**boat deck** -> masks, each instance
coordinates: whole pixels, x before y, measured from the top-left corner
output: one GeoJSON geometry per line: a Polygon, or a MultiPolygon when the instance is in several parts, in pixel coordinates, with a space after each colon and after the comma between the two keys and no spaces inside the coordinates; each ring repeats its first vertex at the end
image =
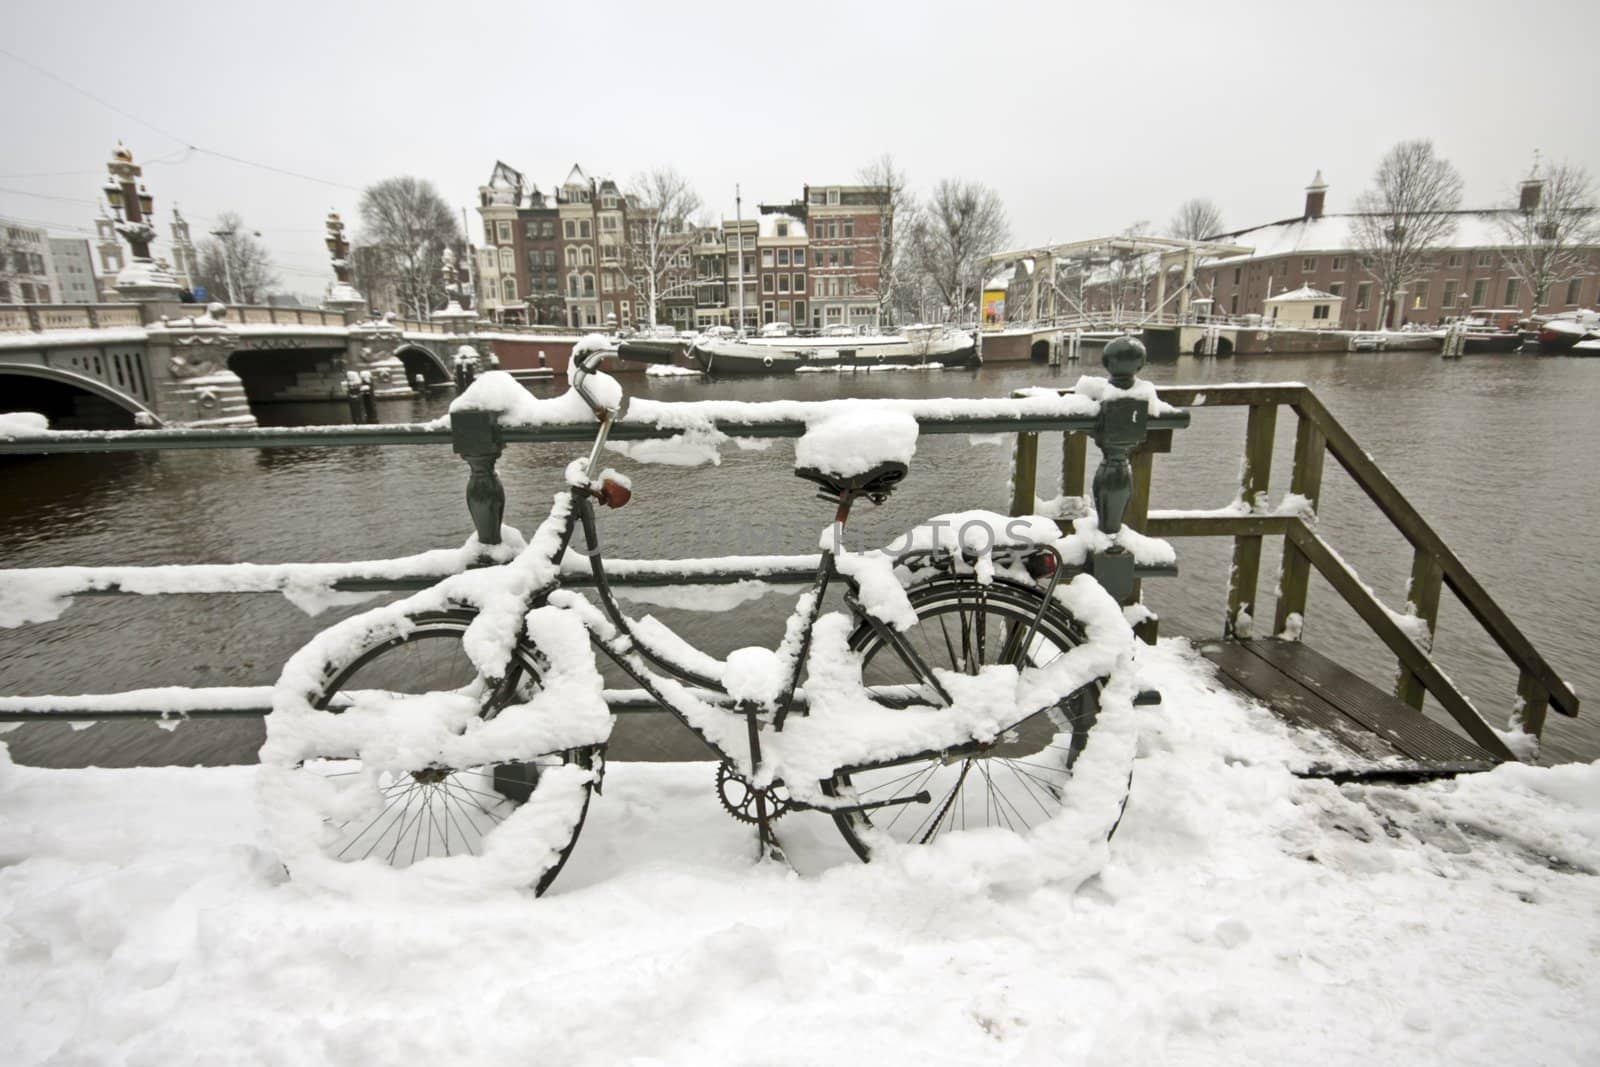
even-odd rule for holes
{"type": "Polygon", "coordinates": [[[1304,775],[1344,781],[1384,780],[1411,781],[1489,770],[1500,762],[1494,755],[1371,684],[1328,657],[1299,642],[1273,639],[1211,641],[1200,645],[1200,652],[1217,667],[1220,679],[1234,691],[1253,697],[1291,725],[1314,730],[1349,752],[1351,758],[1337,766],[1318,766],[1304,775]]]}

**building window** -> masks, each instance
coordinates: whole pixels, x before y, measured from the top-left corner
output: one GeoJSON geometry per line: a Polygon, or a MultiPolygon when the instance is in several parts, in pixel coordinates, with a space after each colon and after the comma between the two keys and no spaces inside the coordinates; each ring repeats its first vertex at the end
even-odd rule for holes
{"type": "Polygon", "coordinates": [[[845,249],[843,252],[843,266],[850,267],[854,266],[854,249],[845,249]]]}
{"type": "Polygon", "coordinates": [[[1302,271],[1306,273],[1313,273],[1317,268],[1317,257],[1302,257],[1302,271]]]}
{"type": "Polygon", "coordinates": [[[614,194],[607,193],[602,196],[602,207],[606,209],[615,209],[617,205],[617,198],[614,194]]]}
{"type": "Polygon", "coordinates": [[[603,216],[600,221],[602,231],[617,232],[620,228],[620,220],[615,216],[603,216]]]}
{"type": "Polygon", "coordinates": [[[1577,306],[1580,302],[1583,278],[1572,278],[1567,285],[1565,303],[1568,306],[1577,306]]]}
{"type": "Polygon", "coordinates": [[[575,223],[571,220],[566,220],[563,224],[563,230],[565,238],[570,240],[575,238],[575,223]]]}
{"type": "Polygon", "coordinates": [[[542,224],[541,231],[542,235],[548,238],[554,236],[554,225],[553,221],[546,221],[542,224]]]}
{"type": "Polygon", "coordinates": [[[812,190],[810,194],[810,203],[816,205],[824,205],[826,202],[825,190],[812,190]]]}
{"type": "Polygon", "coordinates": [[[1341,256],[1332,257],[1331,267],[1332,271],[1337,272],[1341,271],[1345,269],[1345,259],[1341,256]]]}
{"type": "Polygon", "coordinates": [[[760,254],[761,258],[761,266],[764,268],[770,268],[774,266],[774,254],[772,249],[763,249],[760,254]]]}
{"type": "Polygon", "coordinates": [[[602,273],[602,290],[605,292],[612,292],[614,288],[613,275],[609,270],[602,273]]]}
{"type": "Polygon", "coordinates": [[[1447,314],[1452,313],[1455,307],[1457,295],[1458,284],[1454,279],[1445,281],[1442,296],[1442,309],[1447,314]]]}
{"type": "Polygon", "coordinates": [[[780,293],[789,293],[790,276],[787,274],[780,274],[776,276],[777,280],[777,291],[780,293]]]}
{"type": "Polygon", "coordinates": [[[797,272],[793,277],[793,292],[802,293],[806,291],[805,275],[797,272]]]}
{"type": "Polygon", "coordinates": [[[578,226],[579,228],[579,237],[586,240],[592,236],[591,229],[591,224],[589,220],[579,220],[578,226]]]}
{"type": "Polygon", "coordinates": [[[1508,308],[1519,306],[1520,294],[1520,278],[1511,278],[1506,280],[1503,305],[1508,308]]]}
{"type": "Polygon", "coordinates": [[[789,251],[786,249],[777,249],[777,266],[789,266],[789,251]]]}
{"type": "Polygon", "coordinates": [[[840,193],[838,189],[829,189],[827,192],[827,204],[834,207],[840,203],[840,193]]]}
{"type": "Polygon", "coordinates": [[[1459,268],[1462,264],[1462,256],[1458,254],[1451,254],[1446,261],[1449,268],[1459,268]]]}
{"type": "Polygon", "coordinates": [[[846,219],[842,225],[844,238],[854,238],[854,221],[851,219],[846,219]]]}
{"type": "Polygon", "coordinates": [[[585,266],[589,266],[593,265],[593,252],[592,247],[587,245],[580,248],[580,257],[581,265],[585,266]]]}
{"type": "Polygon", "coordinates": [[[1231,298],[1230,303],[1230,314],[1237,315],[1239,308],[1239,297],[1236,292],[1231,298]]]}
{"type": "Polygon", "coordinates": [[[1235,268],[1233,274],[1233,284],[1236,286],[1240,284],[1241,280],[1242,268],[1235,268]]]}
{"type": "Polygon", "coordinates": [[[778,222],[775,227],[775,233],[777,237],[788,237],[788,223],[778,222]]]}
{"type": "Polygon", "coordinates": [[[1473,284],[1471,302],[1471,306],[1475,308],[1486,306],[1487,288],[1487,279],[1477,279],[1473,284]]]}
{"type": "Polygon", "coordinates": [[[506,303],[516,302],[516,284],[514,278],[505,278],[503,281],[503,298],[506,303]]]}
{"type": "Polygon", "coordinates": [[[762,306],[763,323],[772,323],[774,320],[774,303],[770,301],[765,301],[762,306]]]}
{"type": "Polygon", "coordinates": [[[772,293],[775,291],[774,276],[770,274],[762,275],[762,293],[772,293]]]}
{"type": "Polygon", "coordinates": [[[1329,289],[1330,295],[1337,296],[1342,296],[1344,286],[1343,282],[1330,283],[1329,289]]]}
{"type": "Polygon", "coordinates": [[[1416,284],[1413,296],[1412,309],[1422,309],[1428,307],[1429,287],[1429,283],[1424,281],[1416,284]]]}
{"type": "Polygon", "coordinates": [[[1493,264],[1492,254],[1488,253],[1478,253],[1475,265],[1479,268],[1490,268],[1493,264]]]}
{"type": "Polygon", "coordinates": [[[543,253],[543,257],[544,265],[547,269],[555,267],[555,251],[552,249],[546,249],[543,253]]]}
{"type": "Polygon", "coordinates": [[[509,248],[502,248],[500,251],[500,270],[504,273],[511,273],[515,271],[514,252],[509,248]]]}
{"type": "Polygon", "coordinates": [[[805,320],[806,310],[806,305],[804,301],[794,301],[794,313],[796,321],[803,324],[805,320]]]}
{"type": "Polygon", "coordinates": [[[1358,284],[1356,303],[1356,310],[1363,311],[1369,309],[1372,286],[1370,282],[1362,282],[1358,284]]]}
{"type": "Polygon", "coordinates": [[[804,266],[806,254],[804,249],[794,249],[792,262],[794,266],[799,267],[804,266]]]}
{"type": "Polygon", "coordinates": [[[575,298],[579,297],[580,287],[580,282],[576,273],[569,275],[569,284],[568,288],[570,297],[575,298]]]}
{"type": "Polygon", "coordinates": [[[602,314],[608,319],[615,317],[615,307],[613,301],[607,300],[602,302],[602,314]]]}

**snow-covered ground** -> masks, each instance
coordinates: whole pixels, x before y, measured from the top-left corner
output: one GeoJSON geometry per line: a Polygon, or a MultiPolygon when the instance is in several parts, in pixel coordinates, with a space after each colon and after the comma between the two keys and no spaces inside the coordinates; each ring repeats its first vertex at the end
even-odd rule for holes
{"type": "Polygon", "coordinates": [[[1417,787],[1337,786],[1292,775],[1319,754],[1313,742],[1215,688],[1203,663],[1176,641],[1144,655],[1145,680],[1165,692],[1165,705],[1141,710],[1133,787],[1115,839],[1073,854],[999,836],[961,835],[860,866],[822,817],[797,813],[778,824],[798,871],[753,863],[753,835],[716,805],[711,764],[613,765],[568,868],[542,900],[511,892],[468,900],[334,895],[288,881],[265,843],[252,768],[50,771],[0,764],[0,1063],[601,1063],[1450,1063],[1594,1063],[1600,1033],[1600,764],[1526,767],[1417,787]]]}

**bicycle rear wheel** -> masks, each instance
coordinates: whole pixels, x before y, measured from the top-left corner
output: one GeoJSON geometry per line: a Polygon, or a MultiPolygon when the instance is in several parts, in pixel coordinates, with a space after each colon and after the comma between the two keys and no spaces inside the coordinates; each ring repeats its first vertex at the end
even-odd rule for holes
{"type": "MultiPolygon", "coordinates": [[[[1098,707],[1098,685],[1090,685],[1015,725],[998,744],[978,754],[948,761],[934,758],[835,775],[821,786],[826,795],[865,804],[904,800],[926,791],[931,802],[903,802],[862,811],[833,814],[843,838],[863,861],[885,843],[926,844],[948,833],[990,826],[1022,833],[1056,814],[1064,805],[1064,788],[1098,707]]],[[[1077,621],[1052,604],[1045,611],[1023,655],[1021,645],[1039,612],[1040,594],[1021,586],[956,578],[936,580],[907,591],[918,622],[900,635],[929,666],[969,674],[991,664],[1015,663],[1024,669],[1043,667],[1085,640],[1077,621]]],[[[863,626],[853,634],[849,646],[863,657],[863,682],[887,699],[926,704],[926,693],[909,665],[872,627],[863,626]]],[[[919,713],[915,706],[904,709],[909,716],[919,713]]]]}
{"type": "MultiPolygon", "coordinates": [[[[351,862],[375,860],[400,869],[431,859],[482,857],[490,851],[505,821],[533,797],[550,773],[567,765],[589,773],[601,758],[601,745],[549,753],[519,762],[457,767],[430,764],[401,770],[370,768],[342,753],[302,759],[293,769],[299,775],[316,775],[324,826],[319,849],[330,859],[351,862]]],[[[455,610],[411,615],[403,633],[352,650],[342,663],[328,665],[327,680],[311,702],[313,707],[333,714],[398,707],[407,698],[426,694],[446,713],[477,715],[484,684],[461,642],[475,613],[455,610]]],[[[565,864],[581,830],[593,786],[592,775],[585,773],[563,787],[581,790],[581,796],[565,796],[553,821],[558,828],[549,855],[531,868],[529,882],[537,894],[548,888],[565,864]]],[[[540,665],[536,651],[519,644],[508,668],[508,682],[520,703],[531,699],[540,687],[540,665]]]]}

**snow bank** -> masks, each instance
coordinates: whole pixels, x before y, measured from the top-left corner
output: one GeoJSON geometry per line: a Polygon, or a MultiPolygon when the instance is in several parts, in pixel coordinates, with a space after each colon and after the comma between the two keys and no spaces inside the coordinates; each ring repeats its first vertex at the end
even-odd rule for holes
{"type": "Polygon", "coordinates": [[[49,422],[47,417],[42,414],[33,412],[15,412],[11,413],[0,413],[0,437],[9,438],[35,436],[49,431],[49,422]]]}
{"type": "Polygon", "coordinates": [[[1339,786],[1290,774],[1309,758],[1307,739],[1228,693],[1181,643],[1142,653],[1143,678],[1167,694],[1163,707],[1138,710],[1132,793],[1110,844],[1051,847],[998,834],[949,835],[933,846],[857,864],[823,815],[794,813],[777,825],[800,876],[754,862],[753,832],[720,812],[710,764],[613,766],[569,865],[544,899],[510,891],[418,903],[384,889],[352,899],[286,881],[254,808],[256,768],[46,771],[0,764],[0,1060],[20,1066],[48,1061],[185,1064],[254,1063],[503,1062],[532,1048],[552,1063],[1025,1063],[1590,1063],[1600,1042],[1600,970],[1594,966],[1594,919],[1600,905],[1600,764],[1522,767],[1418,787],[1339,786]]]}

